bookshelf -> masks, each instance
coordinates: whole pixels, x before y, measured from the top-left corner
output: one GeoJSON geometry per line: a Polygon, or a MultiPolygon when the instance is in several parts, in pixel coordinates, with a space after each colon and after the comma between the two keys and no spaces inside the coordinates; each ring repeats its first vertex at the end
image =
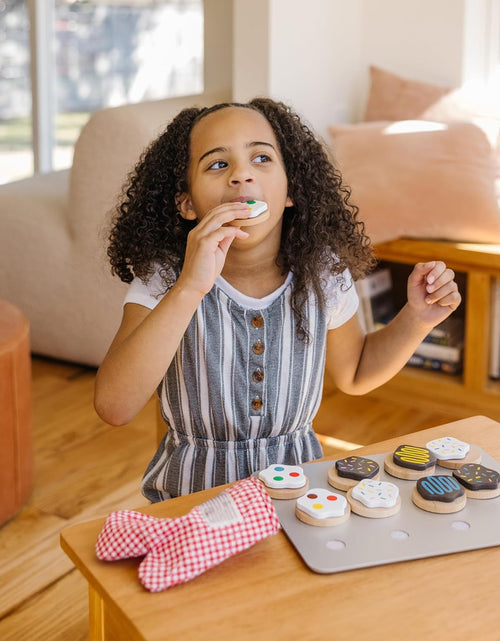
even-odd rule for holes
{"type": "Polygon", "coordinates": [[[410,367],[406,367],[393,379],[371,394],[375,396],[395,397],[409,394],[427,407],[451,406],[454,411],[463,410],[464,416],[477,413],[489,415],[496,420],[500,420],[500,381],[491,379],[489,375],[490,347],[493,329],[500,333],[500,327],[491,328],[492,280],[500,277],[500,245],[481,244],[402,238],[376,245],[375,252],[380,261],[410,266],[416,263],[436,259],[445,261],[457,274],[463,302],[457,313],[463,314],[465,323],[463,374],[455,376],[410,367]],[[464,284],[460,287],[460,276],[464,284]]]}

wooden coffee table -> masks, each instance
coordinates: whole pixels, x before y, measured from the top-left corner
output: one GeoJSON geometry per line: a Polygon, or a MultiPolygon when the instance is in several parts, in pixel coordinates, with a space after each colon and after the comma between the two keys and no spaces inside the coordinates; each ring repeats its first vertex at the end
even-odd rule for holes
{"type": "MultiPolygon", "coordinates": [[[[95,556],[94,544],[105,520],[101,518],[65,529],[61,534],[61,546],[89,582],[90,641],[232,641],[323,640],[327,641],[382,640],[425,641],[432,638],[443,640],[461,638],[497,641],[499,637],[500,619],[498,577],[500,569],[500,546],[332,574],[315,574],[308,569],[282,532],[233,557],[190,582],[157,594],[148,593],[137,580],[137,568],[140,560],[128,560],[111,563],[100,562],[95,556]]],[[[484,416],[476,416],[360,448],[355,453],[361,455],[378,454],[393,450],[403,441],[411,445],[421,445],[437,437],[450,435],[479,446],[500,462],[500,424],[484,416]]],[[[143,511],[159,517],[179,516],[221,491],[220,487],[146,507],[143,511]]]]}

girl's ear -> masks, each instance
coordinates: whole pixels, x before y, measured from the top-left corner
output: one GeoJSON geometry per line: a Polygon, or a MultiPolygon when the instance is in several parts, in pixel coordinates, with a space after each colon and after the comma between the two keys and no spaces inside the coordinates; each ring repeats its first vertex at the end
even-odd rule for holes
{"type": "Polygon", "coordinates": [[[177,206],[181,216],[187,220],[196,220],[197,218],[196,214],[192,206],[192,204],[188,194],[187,193],[184,193],[177,195],[176,200],[177,206]]]}
{"type": "Polygon", "coordinates": [[[288,195],[285,205],[285,207],[290,207],[294,206],[294,204],[291,198],[288,195]]]}

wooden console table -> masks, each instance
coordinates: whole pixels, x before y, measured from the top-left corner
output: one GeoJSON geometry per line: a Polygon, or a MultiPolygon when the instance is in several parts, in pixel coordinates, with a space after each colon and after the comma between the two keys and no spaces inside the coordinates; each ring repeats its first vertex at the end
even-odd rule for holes
{"type": "MultiPolygon", "coordinates": [[[[496,641],[500,624],[497,587],[500,564],[500,546],[328,575],[315,574],[308,569],[282,532],[233,557],[190,582],[153,595],[142,588],[137,577],[138,559],[110,563],[101,562],[95,557],[94,545],[105,518],[101,518],[65,529],[61,535],[61,546],[89,582],[90,641],[281,641],[297,639],[321,641],[351,641],[355,639],[420,641],[437,637],[444,641],[461,638],[496,641]]],[[[483,416],[476,416],[404,436],[404,443],[418,445],[449,434],[481,447],[496,460],[500,460],[500,424],[483,416]]],[[[149,506],[142,510],[158,517],[177,517],[221,491],[221,487],[149,506]]],[[[359,455],[380,454],[394,449],[402,442],[399,437],[356,450],[359,455]]]]}
{"type": "Polygon", "coordinates": [[[374,250],[380,260],[396,263],[413,264],[430,260],[443,260],[456,272],[465,273],[467,288],[465,300],[461,303],[465,306],[465,331],[464,368],[462,376],[453,376],[407,367],[391,381],[372,394],[379,397],[407,395],[420,399],[429,406],[448,404],[454,408],[461,407],[466,415],[479,412],[500,420],[500,382],[489,379],[489,351],[491,331],[500,332],[500,327],[491,328],[491,284],[493,278],[500,278],[500,245],[477,244],[402,238],[377,245],[374,250]]]}

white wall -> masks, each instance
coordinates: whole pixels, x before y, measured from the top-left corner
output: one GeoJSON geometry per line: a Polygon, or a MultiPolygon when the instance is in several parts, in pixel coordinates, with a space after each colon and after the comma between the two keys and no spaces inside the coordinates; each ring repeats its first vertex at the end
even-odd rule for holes
{"type": "Polygon", "coordinates": [[[383,0],[363,0],[363,55],[367,64],[373,64],[413,79],[455,86],[462,81],[464,14],[464,0],[383,0]]]}
{"type": "Polygon", "coordinates": [[[361,0],[311,0],[307,3],[302,0],[234,0],[233,83],[233,99],[239,101],[245,101],[257,95],[267,95],[291,105],[324,137],[329,123],[350,121],[359,93],[359,79],[362,75],[361,42],[361,0]]]}
{"type": "Polygon", "coordinates": [[[362,118],[368,87],[369,65],[376,65],[408,78],[449,86],[458,86],[478,74],[484,61],[484,46],[488,0],[359,0],[233,0],[233,99],[244,101],[256,95],[266,95],[288,102],[308,121],[319,134],[326,137],[328,124],[357,121],[362,118]]]}

